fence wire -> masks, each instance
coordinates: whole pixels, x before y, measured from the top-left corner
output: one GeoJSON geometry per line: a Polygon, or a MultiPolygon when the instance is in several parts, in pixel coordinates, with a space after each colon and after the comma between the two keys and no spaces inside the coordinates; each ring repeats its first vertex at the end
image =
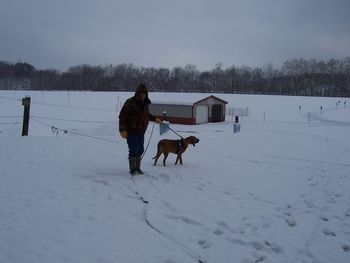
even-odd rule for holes
{"type": "Polygon", "coordinates": [[[66,129],[64,129],[51,125],[48,124],[38,120],[34,117],[30,117],[31,120],[42,125],[50,128],[52,133],[56,135],[58,135],[58,132],[62,132],[64,134],[70,134],[85,137],[93,139],[98,140],[115,143],[119,143],[119,141],[112,140],[100,137],[89,135],[81,133],[66,129]]]}

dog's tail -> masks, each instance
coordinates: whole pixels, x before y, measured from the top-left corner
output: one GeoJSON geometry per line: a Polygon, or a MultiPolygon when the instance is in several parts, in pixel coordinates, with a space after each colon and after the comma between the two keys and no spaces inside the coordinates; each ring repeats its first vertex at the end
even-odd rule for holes
{"type": "Polygon", "coordinates": [[[159,142],[157,146],[157,151],[156,155],[151,159],[155,159],[157,158],[161,155],[161,151],[162,152],[160,148],[161,148],[161,143],[159,142]]]}

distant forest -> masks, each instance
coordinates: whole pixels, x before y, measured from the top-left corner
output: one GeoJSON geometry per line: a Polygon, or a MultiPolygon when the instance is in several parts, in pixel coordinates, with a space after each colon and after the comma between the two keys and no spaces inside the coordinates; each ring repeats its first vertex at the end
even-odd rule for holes
{"type": "Polygon", "coordinates": [[[138,84],[142,82],[148,86],[150,91],[173,92],[197,92],[263,94],[313,96],[350,97],[350,56],[341,60],[331,59],[327,61],[322,61],[314,59],[307,60],[303,59],[290,59],[284,62],[280,69],[275,69],[269,62],[263,68],[253,68],[245,66],[238,67],[234,66],[224,69],[221,63],[216,64],[212,70],[206,71],[199,71],[195,65],[189,64],[183,67],[166,68],[140,67],[130,64],[91,66],[85,64],[71,67],[65,73],[52,69],[39,70],[30,64],[23,62],[12,63],[5,61],[0,61],[0,89],[7,90],[19,89],[38,90],[73,90],[96,91],[133,91],[138,84]]]}

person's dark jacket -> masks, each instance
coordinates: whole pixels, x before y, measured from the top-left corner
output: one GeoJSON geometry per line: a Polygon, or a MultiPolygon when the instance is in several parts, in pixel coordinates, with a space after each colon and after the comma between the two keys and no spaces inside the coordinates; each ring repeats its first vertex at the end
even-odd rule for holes
{"type": "Polygon", "coordinates": [[[148,97],[148,93],[147,89],[144,85],[140,85],[136,90],[134,96],[126,100],[123,106],[119,115],[119,131],[128,131],[126,132],[132,131],[143,134],[146,130],[149,122],[149,120],[154,121],[156,120],[156,117],[149,113],[149,105],[151,102],[148,97]],[[140,92],[145,92],[146,96],[145,101],[141,102],[137,100],[138,96],[140,92]]]}

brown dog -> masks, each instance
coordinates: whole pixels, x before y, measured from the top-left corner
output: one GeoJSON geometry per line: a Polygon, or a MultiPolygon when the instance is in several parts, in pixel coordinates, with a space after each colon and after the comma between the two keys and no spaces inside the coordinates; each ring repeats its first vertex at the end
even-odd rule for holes
{"type": "Polygon", "coordinates": [[[172,153],[177,154],[177,158],[175,164],[176,165],[179,160],[181,165],[183,164],[182,159],[182,155],[186,150],[189,144],[191,144],[195,147],[195,144],[199,142],[199,139],[194,136],[190,136],[186,138],[182,138],[179,140],[174,140],[164,139],[159,141],[157,147],[157,153],[155,157],[152,159],[155,159],[154,165],[156,165],[157,161],[161,154],[164,154],[163,164],[165,167],[166,163],[166,160],[168,156],[169,153],[172,153]]]}

